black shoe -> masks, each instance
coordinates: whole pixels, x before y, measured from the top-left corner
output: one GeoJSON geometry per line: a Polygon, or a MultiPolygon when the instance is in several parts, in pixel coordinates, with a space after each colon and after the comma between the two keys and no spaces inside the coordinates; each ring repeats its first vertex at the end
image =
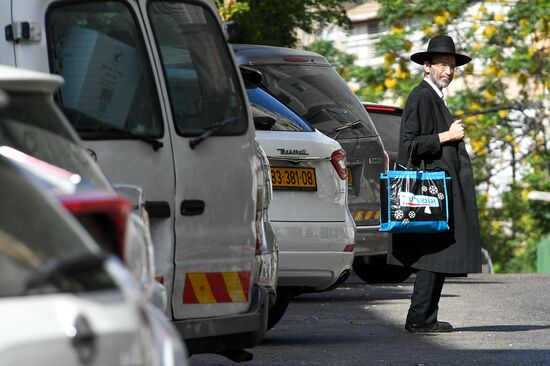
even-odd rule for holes
{"type": "Polygon", "coordinates": [[[436,321],[435,323],[429,324],[425,324],[405,323],[405,330],[412,333],[431,333],[452,332],[453,328],[451,324],[447,322],[436,321]]]}

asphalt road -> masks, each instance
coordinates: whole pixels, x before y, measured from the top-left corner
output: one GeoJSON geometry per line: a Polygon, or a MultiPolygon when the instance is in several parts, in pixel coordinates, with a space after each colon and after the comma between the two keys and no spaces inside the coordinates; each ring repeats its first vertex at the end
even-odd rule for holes
{"type": "MultiPolygon", "coordinates": [[[[413,283],[409,280],[402,284],[373,286],[364,284],[354,275],[340,288],[326,293],[302,295],[296,298],[279,324],[267,334],[263,344],[251,350],[255,358],[244,365],[498,365],[550,365],[550,274],[520,274],[514,275],[472,275],[467,278],[447,279],[440,303],[439,319],[451,322],[455,328],[454,333],[424,335],[407,333],[403,328],[413,283]]],[[[190,360],[192,366],[207,365],[236,365],[219,355],[193,355],[190,360]]]]}

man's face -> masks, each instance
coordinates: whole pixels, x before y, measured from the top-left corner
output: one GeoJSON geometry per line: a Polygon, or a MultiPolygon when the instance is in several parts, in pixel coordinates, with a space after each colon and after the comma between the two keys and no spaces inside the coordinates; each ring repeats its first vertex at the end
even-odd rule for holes
{"type": "Polygon", "coordinates": [[[429,77],[433,83],[441,89],[447,87],[453,79],[454,73],[456,67],[456,63],[455,56],[451,55],[444,54],[440,55],[437,55],[432,58],[431,62],[424,62],[424,71],[429,77]]]}

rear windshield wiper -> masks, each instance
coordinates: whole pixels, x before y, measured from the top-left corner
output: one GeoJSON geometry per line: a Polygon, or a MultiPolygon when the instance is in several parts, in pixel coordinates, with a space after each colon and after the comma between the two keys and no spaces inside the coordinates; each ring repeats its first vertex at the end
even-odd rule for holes
{"type": "Polygon", "coordinates": [[[208,138],[214,133],[218,131],[227,125],[233,122],[240,120],[241,116],[237,117],[233,117],[216,123],[204,129],[203,133],[197,137],[189,141],[189,145],[192,150],[198,145],[208,138]]]}
{"type": "Polygon", "coordinates": [[[102,266],[106,258],[105,255],[86,251],[82,251],[65,255],[51,259],[46,262],[35,271],[26,282],[24,293],[25,294],[34,289],[50,283],[55,283],[57,278],[72,277],[77,274],[92,271],[102,266]]]}
{"type": "Polygon", "coordinates": [[[353,128],[358,125],[362,123],[362,120],[355,120],[357,121],[347,123],[333,129],[332,132],[335,132],[335,134],[332,138],[334,139],[337,138],[342,131],[351,128],[353,128]]]}
{"type": "Polygon", "coordinates": [[[127,130],[112,126],[99,125],[97,128],[85,129],[81,128],[78,130],[81,135],[100,133],[102,138],[107,138],[120,137],[124,138],[137,139],[147,143],[151,145],[156,152],[159,149],[165,145],[156,138],[141,135],[137,135],[127,130]]]}

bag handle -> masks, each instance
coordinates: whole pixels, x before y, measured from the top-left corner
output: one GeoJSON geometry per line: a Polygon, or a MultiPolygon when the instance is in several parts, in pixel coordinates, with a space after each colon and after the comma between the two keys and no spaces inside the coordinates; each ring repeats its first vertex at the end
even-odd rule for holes
{"type": "MultiPolygon", "coordinates": [[[[407,161],[406,170],[410,171],[411,169],[411,164],[413,152],[416,148],[417,144],[417,141],[414,141],[411,147],[408,159],[407,161]]],[[[425,159],[421,159],[421,167],[420,167],[422,171],[426,171],[425,159]]]]}

